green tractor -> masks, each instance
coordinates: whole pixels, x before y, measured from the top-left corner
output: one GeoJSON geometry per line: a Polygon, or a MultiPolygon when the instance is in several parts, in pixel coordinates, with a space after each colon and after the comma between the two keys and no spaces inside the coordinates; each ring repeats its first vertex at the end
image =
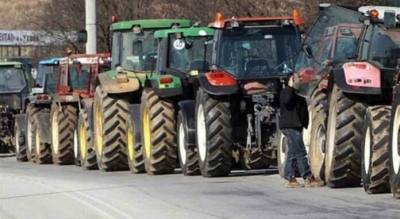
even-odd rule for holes
{"type": "MultiPolygon", "coordinates": [[[[126,148],[129,141],[128,126],[132,120],[140,120],[134,113],[132,118],[130,111],[135,112],[135,105],[130,104],[140,103],[140,98],[146,79],[150,77],[152,70],[156,64],[157,55],[156,50],[157,46],[157,42],[154,37],[155,30],[191,27],[191,20],[175,19],[160,19],[158,20],[146,20],[124,21],[112,24],[111,29],[113,33],[112,64],[112,70],[103,74],[97,75],[94,81],[95,93],[94,101],[83,101],[82,108],[82,117],[87,118],[85,124],[86,130],[93,130],[93,136],[86,136],[87,141],[86,156],[80,159],[84,162],[96,162],[100,170],[105,171],[121,170],[128,169],[128,162],[126,148]],[[93,137],[93,145],[89,142],[90,137],[93,137]],[[92,158],[96,157],[96,161],[92,158]]],[[[143,165],[139,164],[136,170],[139,172],[144,170],[143,165]]]]}
{"type": "Polygon", "coordinates": [[[173,173],[177,162],[178,152],[177,141],[179,148],[179,159],[181,168],[184,175],[197,175],[200,173],[197,160],[196,146],[195,137],[194,120],[184,120],[189,116],[183,116],[190,112],[194,113],[194,100],[199,84],[197,75],[206,73],[209,69],[209,62],[204,58],[207,50],[205,44],[209,40],[213,38],[214,30],[206,27],[194,27],[188,28],[157,31],[154,36],[158,39],[158,55],[156,73],[153,77],[148,80],[142,94],[141,103],[141,111],[143,151],[135,150],[134,145],[128,147],[130,167],[134,171],[137,164],[135,160],[135,155],[144,157],[145,169],[148,174],[168,174],[173,173]]]}

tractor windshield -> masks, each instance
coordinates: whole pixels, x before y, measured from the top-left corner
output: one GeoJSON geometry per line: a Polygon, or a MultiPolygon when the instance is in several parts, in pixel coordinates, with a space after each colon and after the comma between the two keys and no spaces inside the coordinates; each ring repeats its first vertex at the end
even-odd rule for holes
{"type": "MultiPolygon", "coordinates": [[[[295,72],[302,74],[306,69],[311,69],[307,76],[312,78],[312,81],[306,80],[302,81],[299,91],[300,95],[309,97],[325,74],[329,72],[323,71],[319,71],[314,74],[314,69],[319,70],[323,70],[327,60],[332,58],[332,61],[342,62],[346,60],[346,55],[352,55],[350,51],[355,51],[358,43],[356,35],[360,33],[359,32],[352,34],[348,30],[340,31],[337,40],[334,33],[334,27],[340,27],[344,24],[353,26],[354,25],[360,25],[359,19],[360,14],[356,11],[336,6],[330,6],[322,11],[317,19],[309,31],[303,42],[302,49],[297,57],[295,67],[294,66],[295,72]],[[320,53],[325,53],[326,55],[319,56],[320,53]],[[325,38],[328,35],[332,35],[332,37],[325,38]],[[335,50],[332,56],[331,50],[335,50]],[[349,37],[350,35],[354,35],[354,37],[349,37]],[[306,50],[308,54],[306,56],[306,50]],[[304,49],[306,47],[309,49],[304,49]]],[[[352,32],[354,32],[354,28],[347,28],[352,32]]]]}
{"type": "Polygon", "coordinates": [[[236,30],[228,29],[222,30],[221,42],[219,48],[219,65],[218,67],[228,72],[238,78],[265,78],[283,75],[289,73],[289,67],[293,65],[295,57],[299,47],[299,36],[294,26],[287,27],[268,27],[244,28],[236,30]]]}
{"type": "Polygon", "coordinates": [[[88,64],[81,65],[79,64],[77,65],[72,65],[70,66],[69,75],[69,82],[71,90],[85,90],[87,89],[89,85],[88,83],[90,75],[90,65],[88,64]]]}
{"type": "Polygon", "coordinates": [[[4,67],[0,68],[0,93],[18,93],[22,91],[25,88],[26,84],[26,80],[25,75],[22,69],[16,69],[12,67],[4,67]]]}
{"type": "Polygon", "coordinates": [[[376,26],[373,31],[372,41],[371,42],[371,46],[369,50],[369,54],[368,59],[377,66],[381,68],[385,68],[392,69],[399,68],[400,63],[398,61],[400,58],[400,28],[386,30],[379,28],[376,26]]]}
{"type": "Polygon", "coordinates": [[[44,64],[43,69],[45,80],[45,90],[44,92],[48,94],[52,94],[55,93],[56,89],[56,81],[57,77],[58,65],[45,65],[44,64]]]}
{"type": "MultiPolygon", "coordinates": [[[[187,73],[191,73],[191,71],[204,72],[208,70],[209,66],[210,60],[204,61],[205,42],[213,38],[205,36],[201,37],[193,37],[181,38],[177,39],[175,35],[172,35],[169,39],[169,52],[168,67],[187,73]]],[[[207,53],[211,54],[212,50],[207,51],[207,53]]],[[[206,57],[211,57],[211,55],[207,55],[206,57]]]]}
{"type": "Polygon", "coordinates": [[[124,69],[136,71],[152,71],[155,65],[156,51],[157,46],[154,37],[154,30],[150,31],[143,31],[137,35],[133,32],[126,32],[122,33],[122,41],[121,66],[124,69]]]}

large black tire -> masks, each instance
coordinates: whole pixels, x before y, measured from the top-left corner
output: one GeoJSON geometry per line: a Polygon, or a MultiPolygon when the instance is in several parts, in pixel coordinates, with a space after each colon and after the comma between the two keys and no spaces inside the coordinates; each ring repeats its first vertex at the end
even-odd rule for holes
{"type": "Polygon", "coordinates": [[[323,106],[324,105],[318,104],[314,110],[312,121],[311,140],[309,150],[309,159],[311,172],[313,173],[314,177],[323,181],[325,180],[325,170],[324,161],[325,157],[326,139],[326,134],[327,126],[326,128],[327,119],[327,115],[323,106]]]}
{"type": "Polygon", "coordinates": [[[15,123],[14,130],[15,146],[16,160],[19,162],[24,162],[28,161],[27,156],[26,149],[27,151],[26,138],[25,140],[26,136],[22,133],[20,133],[20,131],[18,123],[15,123]]]}
{"type": "Polygon", "coordinates": [[[197,148],[193,147],[194,146],[190,147],[187,143],[186,145],[187,138],[187,134],[188,132],[187,127],[184,122],[184,117],[181,110],[178,114],[177,130],[179,154],[179,160],[182,171],[182,173],[186,176],[190,176],[199,175],[200,173],[198,158],[197,148]]]}
{"type": "Polygon", "coordinates": [[[51,115],[52,137],[52,153],[53,163],[56,165],[69,165],[74,163],[74,130],[75,124],[78,120],[77,111],[77,107],[70,105],[63,105],[61,112],[58,105],[54,103],[51,108],[51,115]]]}
{"type": "Polygon", "coordinates": [[[138,132],[136,132],[135,128],[130,120],[130,116],[128,121],[129,121],[127,125],[127,146],[128,158],[129,168],[131,172],[132,173],[136,174],[137,173],[142,173],[146,172],[145,169],[143,150],[142,143],[143,142],[136,140],[140,138],[138,138],[138,132]]]}
{"type": "Polygon", "coordinates": [[[81,167],[85,170],[93,170],[98,169],[96,155],[96,153],[93,147],[93,144],[92,131],[90,127],[90,124],[88,112],[86,108],[82,108],[79,113],[78,126],[78,141],[79,155],[81,167]]]}
{"type": "Polygon", "coordinates": [[[364,191],[369,194],[384,193],[390,192],[388,158],[389,160],[389,134],[391,106],[375,106],[367,108],[365,117],[363,138],[362,145],[362,176],[364,191]]]}
{"type": "Polygon", "coordinates": [[[30,161],[34,162],[35,160],[35,156],[34,152],[35,148],[34,147],[35,143],[34,134],[33,128],[34,118],[37,113],[41,111],[41,108],[35,106],[35,105],[31,103],[27,105],[26,114],[26,126],[25,124],[26,138],[25,136],[27,146],[26,149],[27,160],[30,161]]]}
{"type": "Polygon", "coordinates": [[[308,105],[309,119],[309,124],[307,128],[303,130],[303,138],[306,148],[308,148],[311,146],[313,126],[313,118],[315,118],[314,114],[316,113],[317,107],[321,101],[325,101],[327,98],[327,96],[320,87],[317,87],[315,91],[313,93],[310,98],[310,101],[308,105]]]}
{"type": "Polygon", "coordinates": [[[232,131],[230,102],[225,97],[214,97],[207,94],[204,90],[200,88],[196,97],[196,108],[195,112],[196,118],[196,129],[197,147],[199,155],[199,163],[201,174],[205,177],[216,177],[229,175],[231,170],[233,161],[232,152],[232,147],[233,143],[232,138],[232,131]]]}
{"type": "Polygon", "coordinates": [[[362,128],[366,109],[366,105],[362,103],[356,102],[346,97],[344,93],[335,85],[334,86],[329,101],[329,110],[325,159],[325,180],[328,186],[332,188],[351,187],[361,186],[361,156],[362,128]]]}
{"type": "Polygon", "coordinates": [[[173,101],[166,99],[161,99],[155,94],[153,89],[147,87],[143,92],[141,102],[142,133],[143,147],[145,154],[144,158],[145,162],[145,168],[147,173],[152,175],[161,174],[169,174],[174,173],[174,169],[177,161],[176,123],[176,116],[173,101]]]}
{"type": "Polygon", "coordinates": [[[399,155],[400,149],[400,110],[400,92],[397,91],[392,105],[392,109],[390,123],[390,128],[389,141],[390,139],[389,148],[389,175],[391,190],[394,198],[400,198],[400,153],[399,155]]]}
{"type": "Polygon", "coordinates": [[[128,170],[128,163],[126,147],[127,147],[126,137],[126,133],[129,116],[128,102],[124,99],[108,95],[99,86],[96,89],[93,111],[94,127],[94,138],[96,155],[98,167],[101,171],[105,171],[128,170]]]}
{"type": "Polygon", "coordinates": [[[42,138],[40,130],[43,126],[39,120],[35,118],[33,121],[32,131],[33,149],[33,155],[34,155],[33,159],[36,164],[49,164],[53,162],[52,157],[51,145],[48,143],[43,143],[42,138]]]}

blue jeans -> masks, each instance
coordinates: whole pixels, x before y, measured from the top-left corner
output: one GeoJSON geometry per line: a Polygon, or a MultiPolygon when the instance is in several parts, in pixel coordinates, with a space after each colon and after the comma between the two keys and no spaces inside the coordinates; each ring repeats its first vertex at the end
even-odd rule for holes
{"type": "Polygon", "coordinates": [[[290,178],[295,176],[296,167],[298,167],[301,177],[304,179],[311,177],[311,173],[310,168],[308,163],[307,154],[302,136],[302,134],[299,130],[293,129],[285,129],[281,131],[285,136],[287,140],[286,162],[285,164],[284,175],[285,179],[289,180],[290,178]]]}

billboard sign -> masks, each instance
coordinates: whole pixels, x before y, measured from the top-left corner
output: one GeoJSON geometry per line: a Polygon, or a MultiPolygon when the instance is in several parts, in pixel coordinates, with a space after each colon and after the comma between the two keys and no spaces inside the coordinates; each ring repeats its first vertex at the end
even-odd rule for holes
{"type": "Polygon", "coordinates": [[[70,32],[50,31],[52,32],[42,31],[18,30],[0,30],[0,46],[34,46],[57,45],[63,45],[67,42],[75,42],[78,34],[74,31],[70,32]]]}

